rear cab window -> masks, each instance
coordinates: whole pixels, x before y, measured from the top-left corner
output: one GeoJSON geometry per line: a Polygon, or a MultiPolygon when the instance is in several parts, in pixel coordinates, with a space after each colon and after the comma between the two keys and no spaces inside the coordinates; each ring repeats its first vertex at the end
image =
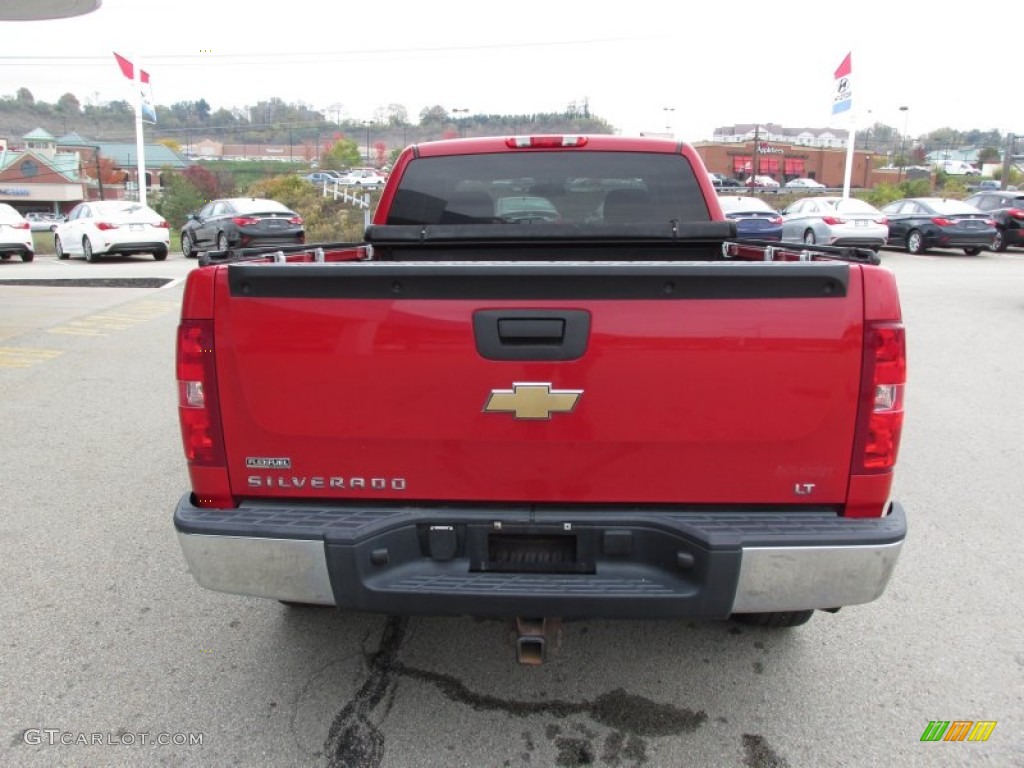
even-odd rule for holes
{"type": "Polygon", "coordinates": [[[408,165],[387,215],[387,225],[481,224],[521,223],[529,221],[584,225],[612,223],[662,224],[671,221],[708,222],[711,218],[694,170],[685,156],[660,153],[568,150],[564,151],[507,152],[418,158],[408,165]]]}

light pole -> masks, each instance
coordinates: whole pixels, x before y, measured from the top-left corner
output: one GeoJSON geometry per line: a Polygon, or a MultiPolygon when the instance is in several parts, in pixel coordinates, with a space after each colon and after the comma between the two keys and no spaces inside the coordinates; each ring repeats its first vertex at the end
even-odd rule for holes
{"type": "Polygon", "coordinates": [[[334,102],[327,108],[328,112],[334,112],[335,116],[335,122],[340,128],[340,113],[344,106],[342,103],[334,102]]]}
{"type": "Polygon", "coordinates": [[[368,120],[362,120],[363,124],[365,127],[366,132],[365,157],[366,165],[370,166],[370,126],[372,121],[368,120]]]}
{"type": "Polygon", "coordinates": [[[868,109],[866,112],[867,117],[866,121],[868,124],[863,132],[864,149],[870,152],[871,150],[871,143],[872,125],[871,123],[873,111],[868,109]]]}
{"type": "Polygon", "coordinates": [[[674,135],[672,126],[674,115],[675,107],[662,107],[663,110],[666,114],[666,130],[669,134],[674,135]]]}
{"type": "Polygon", "coordinates": [[[898,183],[902,181],[903,172],[906,164],[905,150],[907,129],[909,106],[900,106],[899,110],[904,113],[904,130],[901,142],[901,157],[900,170],[898,176],[898,183]]]}
{"type": "MultiPolygon", "coordinates": [[[[465,117],[460,118],[456,118],[456,123],[459,129],[460,138],[465,138],[465,117]]],[[[453,108],[451,113],[456,114],[467,115],[469,110],[466,108],[453,108]]]]}

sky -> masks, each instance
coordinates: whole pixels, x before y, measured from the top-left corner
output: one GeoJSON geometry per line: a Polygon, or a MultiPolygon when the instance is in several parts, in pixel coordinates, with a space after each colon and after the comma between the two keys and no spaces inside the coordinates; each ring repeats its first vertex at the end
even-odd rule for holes
{"type": "Polygon", "coordinates": [[[916,137],[942,127],[1024,133],[1024,112],[1012,97],[1020,60],[1013,37],[1003,35],[999,25],[1017,7],[1006,0],[984,3],[984,12],[940,12],[937,5],[916,0],[862,0],[857,3],[788,2],[668,3],[664,0],[629,0],[623,3],[380,0],[363,4],[300,0],[278,3],[230,0],[104,0],[97,11],[74,19],[0,23],[0,97],[11,97],[26,86],[38,100],[54,102],[70,91],[84,104],[129,98],[128,84],[115,63],[113,51],[139,62],[150,75],[156,104],[205,99],[214,110],[242,108],[275,97],[324,111],[330,119],[370,120],[389,104],[403,104],[414,123],[423,108],[469,109],[469,114],[516,114],[564,111],[570,103],[584,104],[624,135],[664,131],[690,142],[710,140],[716,127],[769,122],[789,127],[850,128],[850,115],[831,115],[835,71],[848,52],[852,54],[853,119],[861,126],[882,122],[916,137]]]}

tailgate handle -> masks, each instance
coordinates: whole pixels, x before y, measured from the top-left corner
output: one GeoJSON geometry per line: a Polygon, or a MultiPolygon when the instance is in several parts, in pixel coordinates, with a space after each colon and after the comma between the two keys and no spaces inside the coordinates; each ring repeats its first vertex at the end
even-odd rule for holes
{"type": "Polygon", "coordinates": [[[498,320],[498,335],[504,345],[539,344],[559,344],[563,342],[566,322],[564,318],[542,319],[522,318],[518,319],[508,318],[498,320]]]}
{"type": "Polygon", "coordinates": [[[586,350],[590,327],[590,313],[583,310],[525,310],[506,309],[502,310],[479,310],[473,314],[474,332],[477,350],[484,358],[494,360],[573,360],[582,356],[586,350]]]}

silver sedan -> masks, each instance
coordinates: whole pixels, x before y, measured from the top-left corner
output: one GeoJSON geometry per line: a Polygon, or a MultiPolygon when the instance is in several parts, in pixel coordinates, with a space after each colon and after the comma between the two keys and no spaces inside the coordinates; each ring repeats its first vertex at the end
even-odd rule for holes
{"type": "Polygon", "coordinates": [[[805,198],[794,202],[782,212],[783,218],[782,241],[841,246],[846,245],[872,248],[877,251],[886,243],[888,236],[888,226],[886,216],[875,207],[860,199],[822,196],[805,198]]]}

